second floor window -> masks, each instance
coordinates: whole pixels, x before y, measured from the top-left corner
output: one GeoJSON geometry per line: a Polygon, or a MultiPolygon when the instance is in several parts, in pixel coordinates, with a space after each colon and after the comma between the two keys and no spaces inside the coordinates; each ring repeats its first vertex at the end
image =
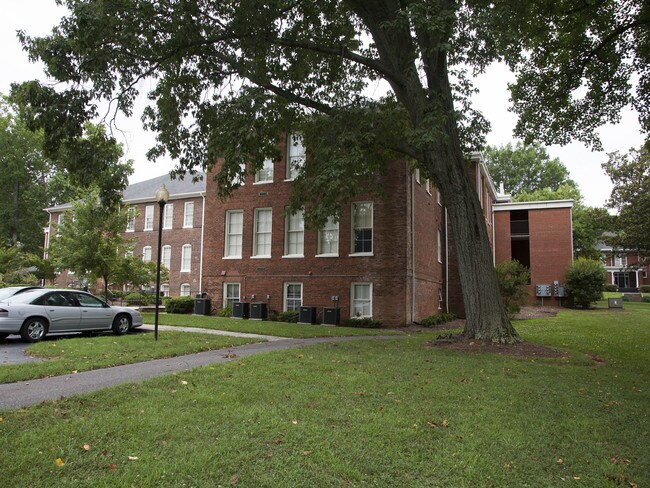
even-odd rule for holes
{"type": "Polygon", "coordinates": [[[169,203],[164,206],[163,223],[163,229],[172,229],[173,221],[173,204],[169,203]]]}
{"type": "Polygon", "coordinates": [[[255,175],[255,183],[268,183],[273,182],[274,165],[272,160],[266,159],[263,164],[263,166],[255,175]]]}
{"type": "Polygon", "coordinates": [[[142,254],[142,258],[144,262],[148,262],[151,261],[152,257],[152,247],[150,246],[144,246],[142,254]]]}
{"type": "Polygon", "coordinates": [[[285,228],[285,255],[290,256],[303,256],[304,250],[304,225],[303,212],[299,211],[286,217],[285,228]]]}
{"type": "Polygon", "coordinates": [[[126,231],[129,232],[133,232],[135,229],[135,208],[132,207],[127,209],[127,222],[126,231]]]}
{"type": "Polygon", "coordinates": [[[352,204],[352,221],[353,231],[352,236],[353,240],[352,253],[373,253],[373,206],[372,202],[356,202],[352,204]]]}
{"type": "Polygon", "coordinates": [[[298,175],[305,161],[306,156],[306,152],[299,135],[292,134],[288,136],[287,147],[287,165],[286,180],[294,180],[298,175]]]}
{"type": "Polygon", "coordinates": [[[186,202],[184,206],[184,219],[183,228],[192,228],[194,224],[194,202],[186,202]]]}
{"type": "Polygon", "coordinates": [[[171,246],[167,245],[166,245],[162,247],[161,258],[161,264],[167,268],[168,270],[171,269],[171,246]]]}
{"type": "Polygon", "coordinates": [[[318,231],[318,255],[338,255],[339,229],[339,224],[331,217],[330,217],[324,227],[318,231]]]}
{"type": "Polygon", "coordinates": [[[243,210],[231,210],[226,212],[226,226],[225,247],[224,256],[232,258],[241,258],[242,254],[243,222],[243,210]]]}
{"type": "Polygon", "coordinates": [[[253,256],[262,257],[271,257],[271,243],[272,221],[272,209],[255,209],[254,226],[255,232],[254,236],[253,251],[253,256]]]}
{"type": "Polygon", "coordinates": [[[145,214],[144,229],[145,231],[149,231],[153,230],[154,212],[154,206],[152,205],[147,205],[145,208],[145,214]]]}

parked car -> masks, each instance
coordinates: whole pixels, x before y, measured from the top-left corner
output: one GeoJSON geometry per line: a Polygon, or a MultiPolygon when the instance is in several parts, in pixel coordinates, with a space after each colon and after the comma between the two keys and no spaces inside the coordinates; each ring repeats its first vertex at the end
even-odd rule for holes
{"type": "Polygon", "coordinates": [[[88,292],[65,289],[32,289],[0,300],[0,338],[4,338],[10,334],[20,334],[23,340],[30,342],[37,342],[50,333],[67,332],[82,332],[111,330],[118,335],[124,334],[132,328],[142,326],[143,320],[138,311],[124,307],[113,307],[88,292]]]}
{"type": "Polygon", "coordinates": [[[4,301],[5,299],[20,293],[31,290],[38,289],[43,289],[39,286],[12,286],[10,287],[0,288],[0,302],[4,301]]]}

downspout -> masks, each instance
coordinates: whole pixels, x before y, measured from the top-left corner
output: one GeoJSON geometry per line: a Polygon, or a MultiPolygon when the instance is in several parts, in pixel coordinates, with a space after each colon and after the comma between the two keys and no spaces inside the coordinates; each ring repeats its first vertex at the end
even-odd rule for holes
{"type": "Polygon", "coordinates": [[[203,265],[204,243],[204,238],[205,218],[206,196],[204,191],[201,195],[202,197],[202,205],[201,228],[200,256],[199,282],[199,289],[202,294],[203,292],[202,280],[203,270],[203,265]]]}
{"type": "Polygon", "coordinates": [[[415,261],[415,256],[414,215],[414,175],[412,174],[410,179],[411,185],[411,255],[412,277],[411,318],[411,322],[415,322],[416,306],[416,296],[415,261]]]}
{"type": "Polygon", "coordinates": [[[570,213],[571,233],[571,255],[572,259],[571,261],[573,264],[574,260],[574,250],[573,231],[573,221],[572,219],[573,207],[570,207],[570,213]]]}
{"type": "Polygon", "coordinates": [[[447,209],[445,206],[444,210],[445,214],[445,311],[449,313],[449,252],[448,225],[448,220],[447,209]]]}

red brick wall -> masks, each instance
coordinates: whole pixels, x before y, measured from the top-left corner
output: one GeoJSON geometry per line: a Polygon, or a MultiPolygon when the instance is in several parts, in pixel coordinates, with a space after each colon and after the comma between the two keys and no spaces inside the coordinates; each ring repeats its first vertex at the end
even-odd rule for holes
{"type": "Polygon", "coordinates": [[[557,209],[529,210],[530,251],[531,265],[531,284],[551,284],[555,281],[564,282],[565,272],[572,262],[571,208],[559,208],[557,209]]]}
{"type": "Polygon", "coordinates": [[[495,263],[499,263],[511,258],[511,244],[510,221],[510,211],[500,211],[494,213],[494,217],[495,235],[494,239],[495,259],[495,263]]]}

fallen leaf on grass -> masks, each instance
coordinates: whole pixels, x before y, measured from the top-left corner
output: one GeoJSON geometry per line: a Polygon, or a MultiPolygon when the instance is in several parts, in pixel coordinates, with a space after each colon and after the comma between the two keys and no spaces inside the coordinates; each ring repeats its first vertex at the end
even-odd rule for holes
{"type": "Polygon", "coordinates": [[[114,463],[112,463],[107,466],[109,470],[115,470],[117,467],[118,466],[114,463]]]}
{"type": "Polygon", "coordinates": [[[292,424],[296,425],[298,424],[298,420],[292,420],[292,424]]]}
{"type": "Polygon", "coordinates": [[[630,464],[631,461],[627,459],[622,458],[616,455],[615,455],[611,457],[610,456],[609,461],[615,464],[622,464],[620,465],[626,464],[630,464]]]}
{"type": "Polygon", "coordinates": [[[60,457],[55,459],[55,464],[57,467],[62,467],[66,464],[65,463],[60,457]]]}
{"type": "Polygon", "coordinates": [[[312,453],[312,451],[305,450],[304,452],[303,450],[303,455],[306,456],[311,455],[312,453]]]}
{"type": "Polygon", "coordinates": [[[138,460],[138,457],[136,456],[128,456],[128,459],[132,461],[137,460],[138,460]]]}
{"type": "Polygon", "coordinates": [[[88,451],[91,449],[91,445],[89,444],[85,444],[82,446],[83,450],[88,451]]]}
{"type": "Polygon", "coordinates": [[[187,385],[188,383],[187,381],[183,380],[181,382],[182,385],[187,385]]]}
{"type": "Polygon", "coordinates": [[[277,444],[279,444],[283,442],[283,439],[281,437],[277,437],[273,439],[273,442],[277,444]]]}
{"type": "Polygon", "coordinates": [[[426,424],[433,428],[442,427],[448,427],[449,425],[448,419],[447,421],[446,419],[441,422],[442,423],[437,423],[433,421],[428,420],[426,424]]]}
{"type": "Polygon", "coordinates": [[[230,478],[230,483],[231,485],[235,485],[237,484],[239,480],[237,475],[232,475],[231,480],[230,478]]]}
{"type": "Polygon", "coordinates": [[[564,460],[560,458],[561,459],[559,459],[555,462],[559,465],[560,465],[564,464],[564,460]]]}

